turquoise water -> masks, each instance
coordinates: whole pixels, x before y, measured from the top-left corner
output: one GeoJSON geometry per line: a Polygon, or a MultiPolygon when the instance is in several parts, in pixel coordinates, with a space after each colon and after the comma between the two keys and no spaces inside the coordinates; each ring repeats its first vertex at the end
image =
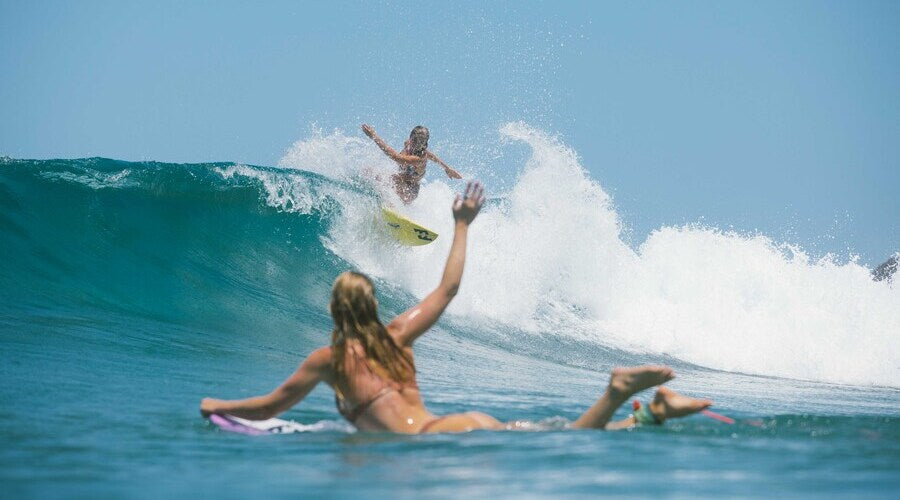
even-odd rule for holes
{"type": "MultiPolygon", "coordinates": [[[[30,161],[0,159],[0,438],[0,481],[5,497],[89,497],[367,495],[486,497],[581,495],[647,496],[895,496],[900,483],[900,385],[897,351],[897,290],[887,283],[871,284],[862,266],[798,258],[777,248],[766,254],[755,237],[723,234],[700,228],[665,228],[635,251],[602,234],[608,221],[601,195],[572,180],[583,200],[569,195],[567,206],[583,202],[581,225],[599,260],[553,258],[558,249],[539,255],[544,268],[514,260],[500,237],[513,226],[524,241],[516,250],[519,260],[544,243],[518,226],[530,213],[519,206],[532,178],[541,174],[547,156],[535,155],[511,192],[497,198],[473,226],[470,262],[457,306],[416,346],[419,382],[430,410],[437,413],[480,410],[502,419],[539,420],[545,432],[475,432],[463,435],[408,436],[356,433],[338,418],[329,392],[322,387],[283,417],[316,426],[312,432],[281,436],[251,437],[220,432],[198,416],[202,396],[236,398],[267,392],[289,374],[309,351],[327,342],[331,322],[325,306],[331,282],[343,269],[356,268],[375,276],[384,317],[408,308],[437,280],[448,237],[410,256],[372,229],[373,193],[347,177],[337,181],[309,171],[224,164],[131,163],[104,159],[30,161]],[[563,428],[602,393],[611,366],[663,362],[676,368],[675,389],[717,401],[715,409],[738,420],[732,427],[697,415],[659,427],[617,432],[575,432],[563,428]],[[703,337],[691,337],[700,326],[654,316],[659,337],[641,337],[642,317],[619,304],[583,298],[609,294],[596,276],[607,276],[632,301],[640,289],[659,290],[647,268],[677,284],[683,279],[652,255],[658,245],[704,254],[704,269],[728,268],[721,285],[708,277],[703,284],[724,298],[703,337]],[[757,344],[736,319],[752,313],[779,335],[757,344]],[[776,289],[817,284],[815,296],[794,304],[776,289]],[[770,265],[772,280],[743,290],[733,276],[765,274],[770,265]],[[715,261],[719,244],[748,255],[741,263],[715,261]],[[784,334],[781,317],[792,317],[793,336],[784,334]],[[858,325],[849,341],[842,324],[858,325]],[[579,288],[586,276],[592,278],[593,290],[579,288]],[[509,281],[509,289],[490,287],[495,281],[509,281]],[[811,327],[796,316],[820,318],[811,327]],[[622,267],[639,285],[615,273],[622,267]],[[621,256],[614,270],[601,267],[621,256]]],[[[410,211],[446,236],[450,187],[432,181],[410,211]]],[[[666,310],[665,299],[687,311],[711,300],[685,288],[675,295],[643,295],[644,310],[666,310]]],[[[690,255],[667,251],[677,269],[692,266],[690,255]]],[[[568,242],[568,254],[582,251],[568,242]]],[[[554,189],[565,190],[565,176],[554,189]]]]}

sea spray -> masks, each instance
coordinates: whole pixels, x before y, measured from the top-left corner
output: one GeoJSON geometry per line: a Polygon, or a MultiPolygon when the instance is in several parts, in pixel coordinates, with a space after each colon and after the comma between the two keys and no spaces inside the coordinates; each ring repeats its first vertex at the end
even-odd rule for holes
{"type": "MultiPolygon", "coordinates": [[[[430,173],[418,199],[404,207],[383,183],[394,167],[373,144],[342,134],[315,134],[296,143],[278,168],[223,163],[184,165],[94,159],[37,161],[3,160],[0,223],[5,260],[0,269],[7,305],[15,310],[57,302],[71,307],[99,307],[171,321],[227,329],[273,321],[290,324],[297,310],[317,316],[316,328],[302,330],[302,335],[318,339],[329,321],[322,305],[329,283],[340,270],[352,267],[381,278],[382,303],[391,310],[429,292],[439,280],[454,228],[449,206],[464,184],[430,173]],[[401,247],[378,230],[378,204],[387,202],[442,235],[433,244],[416,248],[401,247]],[[319,154],[313,173],[296,164],[319,154]]],[[[606,191],[580,164],[576,152],[554,137],[521,123],[502,126],[497,148],[532,149],[506,193],[496,193],[472,227],[464,284],[450,311],[453,323],[471,325],[481,338],[492,333],[566,339],[658,359],[661,354],[711,369],[829,382],[900,387],[900,312],[900,293],[890,281],[874,282],[865,266],[828,257],[814,259],[799,248],[759,235],[737,234],[703,226],[661,227],[634,249],[622,240],[621,218],[606,191]]],[[[296,335],[272,326],[266,335],[296,335]]]]}
{"type": "MultiPolygon", "coordinates": [[[[894,339],[900,330],[900,291],[888,284],[872,282],[867,269],[853,261],[839,265],[831,256],[814,260],[797,247],[778,243],[762,235],[746,235],[695,225],[658,228],[635,251],[622,240],[620,217],[604,189],[580,164],[576,153],[556,138],[522,123],[510,123],[499,129],[504,138],[526,143],[533,150],[511,190],[496,204],[485,207],[470,232],[470,247],[463,289],[451,307],[451,313],[543,335],[570,336],[637,353],[664,354],[712,369],[830,382],[900,386],[900,345],[894,339]]],[[[425,182],[419,198],[403,211],[444,236],[429,247],[400,250],[388,239],[371,237],[361,229],[371,224],[373,204],[343,205],[341,220],[334,221],[325,240],[330,250],[360,268],[422,297],[437,283],[450,243],[452,223],[448,209],[455,193],[444,179],[425,182]]],[[[298,141],[281,163],[297,166],[302,153],[332,151],[340,156],[319,164],[348,165],[347,153],[377,165],[379,152],[372,158],[358,148],[358,139],[317,134],[308,141],[298,141]]]]}

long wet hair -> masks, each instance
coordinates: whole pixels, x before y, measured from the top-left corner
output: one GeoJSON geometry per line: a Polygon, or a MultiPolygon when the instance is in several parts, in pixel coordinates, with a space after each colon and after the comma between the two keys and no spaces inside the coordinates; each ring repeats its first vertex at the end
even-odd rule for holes
{"type": "Polygon", "coordinates": [[[410,355],[398,346],[378,317],[373,283],[368,277],[360,273],[348,271],[338,276],[334,283],[330,305],[330,309],[334,322],[331,344],[332,352],[332,363],[336,374],[346,378],[346,369],[347,341],[354,339],[359,341],[365,353],[366,361],[379,367],[393,380],[401,383],[411,380],[415,373],[413,361],[410,355]]]}
{"type": "Polygon", "coordinates": [[[420,125],[413,128],[409,137],[409,153],[420,157],[424,157],[427,151],[429,136],[429,130],[425,127],[420,125]]]}

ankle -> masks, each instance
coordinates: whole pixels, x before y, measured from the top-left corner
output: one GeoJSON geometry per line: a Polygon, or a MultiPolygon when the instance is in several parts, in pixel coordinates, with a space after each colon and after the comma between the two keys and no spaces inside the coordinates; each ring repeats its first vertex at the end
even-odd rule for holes
{"type": "Polygon", "coordinates": [[[643,425],[661,425],[664,421],[664,413],[662,416],[657,412],[653,410],[653,402],[645,405],[635,399],[632,406],[633,410],[632,415],[636,424],[643,425]]]}
{"type": "Polygon", "coordinates": [[[621,403],[626,401],[633,393],[630,389],[627,384],[619,380],[614,379],[609,382],[607,389],[607,393],[610,398],[618,401],[621,403]]]}
{"type": "Polygon", "coordinates": [[[647,404],[648,409],[659,423],[660,424],[664,423],[666,419],[666,410],[665,405],[661,402],[654,400],[647,404]]]}

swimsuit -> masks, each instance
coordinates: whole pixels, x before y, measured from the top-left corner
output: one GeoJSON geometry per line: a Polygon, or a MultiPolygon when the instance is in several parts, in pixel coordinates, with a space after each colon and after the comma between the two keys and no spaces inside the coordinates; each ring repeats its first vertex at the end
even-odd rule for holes
{"type": "Polygon", "coordinates": [[[355,424],[356,420],[378,399],[392,391],[399,392],[398,390],[392,387],[388,386],[384,387],[377,393],[374,396],[352,408],[348,406],[346,399],[341,398],[336,391],[335,396],[335,402],[339,413],[347,419],[351,423],[355,424]]]}
{"type": "MultiPolygon", "coordinates": [[[[370,399],[351,408],[347,405],[346,400],[340,397],[335,392],[335,402],[339,413],[347,419],[351,423],[355,425],[356,421],[376,400],[393,391],[398,392],[400,391],[392,387],[384,387],[370,399]]],[[[447,416],[437,417],[428,421],[419,429],[418,433],[422,434],[427,433],[429,429],[447,417],[447,416]]],[[[414,384],[406,387],[413,387],[418,389],[417,385],[414,384]]]]}
{"type": "MultiPolygon", "coordinates": [[[[411,200],[417,197],[420,186],[420,181],[425,177],[425,168],[420,174],[414,165],[399,165],[400,171],[396,174],[394,178],[397,189],[404,192],[400,197],[411,200]]],[[[413,154],[404,149],[403,154],[413,154]]],[[[423,156],[423,160],[428,161],[423,156]]]]}
{"type": "Polygon", "coordinates": [[[419,174],[414,165],[407,165],[401,167],[400,175],[403,177],[407,177],[411,180],[420,180],[424,176],[424,172],[423,174],[419,174]]]}
{"type": "Polygon", "coordinates": [[[401,198],[407,203],[418,196],[420,185],[418,182],[409,180],[404,177],[402,173],[397,175],[394,179],[396,187],[401,198]]]}
{"type": "MultiPolygon", "coordinates": [[[[374,402],[392,391],[399,393],[405,389],[410,388],[418,390],[417,384],[414,379],[411,383],[402,384],[391,380],[386,380],[382,377],[373,371],[367,362],[362,363],[366,367],[371,374],[381,380],[383,385],[381,389],[372,396],[351,408],[346,399],[340,393],[335,387],[335,403],[340,414],[346,418],[351,423],[355,425],[356,421],[374,402]]],[[[353,357],[359,359],[354,353],[353,357]]]]}
{"type": "MultiPolygon", "coordinates": [[[[357,360],[357,364],[363,364],[371,375],[379,379],[382,383],[382,387],[375,394],[359,403],[354,406],[350,406],[347,400],[341,393],[339,389],[335,386],[335,404],[340,414],[352,424],[356,425],[356,422],[375,401],[392,392],[400,393],[406,389],[419,389],[415,379],[404,384],[383,377],[374,371],[368,362],[364,361],[365,358],[353,353],[352,357],[357,360]]],[[[448,416],[434,418],[425,422],[420,428],[418,433],[427,433],[432,427],[448,417],[448,416]]]]}

